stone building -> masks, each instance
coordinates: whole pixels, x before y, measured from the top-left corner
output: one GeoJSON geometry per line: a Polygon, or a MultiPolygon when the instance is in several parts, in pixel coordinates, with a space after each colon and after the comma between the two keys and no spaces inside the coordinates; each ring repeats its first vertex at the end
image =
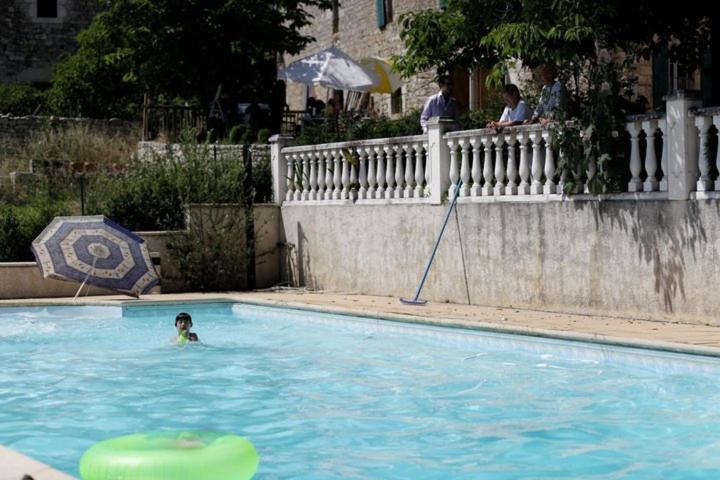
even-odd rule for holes
{"type": "Polygon", "coordinates": [[[50,81],[53,67],[63,54],[72,52],[76,46],[76,37],[79,32],[87,27],[99,10],[99,3],[95,0],[0,0],[0,83],[17,82],[45,82],[50,81]]]}
{"type": "MultiPolygon", "coordinates": [[[[287,54],[284,59],[285,66],[295,60],[332,46],[338,47],[355,59],[372,56],[388,59],[393,55],[402,53],[402,42],[399,36],[400,31],[399,18],[405,13],[422,9],[438,8],[438,0],[344,0],[332,10],[322,11],[313,8],[314,22],[304,31],[315,38],[315,42],[309,44],[301,54],[293,56],[287,54]]],[[[380,114],[398,114],[416,108],[421,108],[426,97],[437,92],[437,87],[434,83],[434,72],[427,72],[407,80],[401,89],[393,95],[383,95],[373,94],[374,107],[380,114]]],[[[322,88],[316,87],[308,89],[303,85],[289,83],[287,87],[287,102],[291,110],[303,110],[308,95],[326,100],[332,93],[322,88]]],[[[462,87],[457,95],[462,96],[462,87]]]]}

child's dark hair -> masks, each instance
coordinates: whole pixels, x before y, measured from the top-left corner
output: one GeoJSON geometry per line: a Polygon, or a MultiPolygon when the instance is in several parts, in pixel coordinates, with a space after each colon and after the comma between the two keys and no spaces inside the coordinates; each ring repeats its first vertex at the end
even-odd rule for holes
{"type": "Polygon", "coordinates": [[[452,80],[449,74],[439,74],[437,80],[438,85],[443,86],[441,85],[448,84],[452,85],[452,80]]]}
{"type": "Polygon", "coordinates": [[[192,318],[189,313],[184,312],[181,312],[176,316],[175,323],[176,326],[178,322],[182,320],[186,320],[190,322],[191,325],[192,323],[192,318]]]}
{"type": "Polygon", "coordinates": [[[503,92],[513,96],[517,96],[517,98],[521,98],[521,94],[519,89],[515,84],[509,83],[510,84],[505,84],[503,87],[503,92]]]}

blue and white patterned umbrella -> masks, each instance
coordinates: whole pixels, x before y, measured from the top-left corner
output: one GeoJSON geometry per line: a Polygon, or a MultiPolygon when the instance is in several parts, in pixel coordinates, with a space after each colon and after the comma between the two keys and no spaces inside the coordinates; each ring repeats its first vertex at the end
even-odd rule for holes
{"type": "Polygon", "coordinates": [[[95,286],[116,290],[136,297],[151,290],[159,281],[144,240],[140,237],[103,216],[82,216],[56,217],[32,243],[32,249],[44,278],[50,278],[87,283],[95,286]]]}

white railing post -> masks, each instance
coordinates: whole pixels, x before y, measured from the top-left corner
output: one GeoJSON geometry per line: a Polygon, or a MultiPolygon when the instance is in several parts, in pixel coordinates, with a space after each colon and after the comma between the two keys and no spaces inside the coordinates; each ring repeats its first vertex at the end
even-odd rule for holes
{"type": "Polygon", "coordinates": [[[515,142],[516,144],[515,134],[511,132],[505,135],[505,141],[507,145],[508,153],[508,159],[506,175],[508,180],[505,189],[505,195],[515,195],[518,193],[517,180],[517,174],[518,174],[516,162],[516,149],[515,142]]]}
{"type": "Polygon", "coordinates": [[[661,134],[662,144],[661,161],[660,163],[663,176],[660,180],[659,185],[659,191],[668,191],[668,185],[667,180],[669,175],[668,168],[668,148],[669,144],[667,136],[667,122],[665,118],[658,120],[658,128],[661,134]]]}
{"type": "Polygon", "coordinates": [[[326,175],[325,180],[326,188],[324,196],[324,200],[331,200],[334,188],[333,184],[334,174],[335,167],[333,163],[333,152],[330,150],[326,150],[324,154],[326,161],[326,175]]]}
{"type": "Polygon", "coordinates": [[[402,144],[402,150],[404,154],[405,160],[405,186],[403,196],[405,198],[412,198],[413,196],[414,190],[412,185],[415,179],[414,168],[413,148],[411,144],[402,144]]]}
{"type": "Polygon", "coordinates": [[[655,148],[655,144],[657,128],[657,121],[652,120],[642,122],[643,129],[646,131],[646,144],[645,167],[647,175],[644,185],[644,191],[648,192],[658,190],[659,183],[656,177],[657,169],[657,160],[655,148]]]}
{"type": "Polygon", "coordinates": [[[369,149],[358,148],[357,150],[359,166],[359,182],[358,199],[365,199],[367,195],[368,189],[368,180],[366,159],[368,156],[369,149]]]}
{"type": "Polygon", "coordinates": [[[459,171],[457,161],[457,143],[455,139],[448,139],[447,141],[450,158],[449,170],[448,175],[450,182],[448,193],[449,198],[453,197],[456,189],[456,185],[459,178],[459,171]]]}
{"type": "MultiPolygon", "coordinates": [[[[713,116],[713,121],[716,128],[718,132],[718,138],[720,141],[720,114],[718,114],[713,116]]],[[[716,168],[720,168],[720,143],[719,141],[717,149],[715,162],[716,168]]],[[[715,190],[720,192],[720,177],[715,182],[715,190]]]]}
{"type": "Polygon", "coordinates": [[[542,144],[541,146],[542,139],[542,135],[541,131],[533,131],[529,133],[529,137],[532,143],[533,152],[532,153],[532,162],[531,166],[532,182],[530,189],[530,193],[534,195],[543,193],[543,186],[541,182],[542,173],[542,161],[541,154],[542,144]]]}
{"type": "Polygon", "coordinates": [[[695,116],[695,124],[698,130],[698,165],[700,177],[697,181],[696,187],[697,191],[708,191],[712,190],[714,185],[710,178],[710,161],[708,157],[709,153],[707,146],[709,130],[712,125],[712,117],[703,116],[695,116]]]}
{"type": "Polygon", "coordinates": [[[302,169],[302,156],[295,153],[292,154],[293,159],[294,173],[294,190],[293,201],[300,201],[302,198],[302,194],[303,178],[306,172],[302,169]]]}
{"type": "Polygon", "coordinates": [[[354,161],[350,164],[349,193],[349,198],[354,201],[358,198],[358,165],[361,161],[361,159],[359,151],[353,151],[351,154],[354,161]]]}
{"type": "Polygon", "coordinates": [[[473,162],[471,172],[472,181],[471,196],[476,197],[481,195],[481,187],[482,173],[480,155],[480,149],[481,142],[480,138],[474,136],[469,140],[473,150],[473,162]]]}
{"type": "Polygon", "coordinates": [[[386,174],[385,178],[386,182],[385,189],[385,199],[392,199],[394,196],[394,186],[395,176],[393,158],[393,154],[391,151],[391,147],[386,145],[382,148],[385,153],[386,167],[386,174]]]}
{"type": "Polygon", "coordinates": [[[310,192],[310,162],[311,152],[307,152],[305,153],[301,153],[300,156],[303,166],[302,182],[303,188],[301,196],[301,200],[305,201],[309,200],[310,192]]]}
{"type": "Polygon", "coordinates": [[[317,160],[315,152],[308,152],[308,156],[310,164],[310,187],[309,200],[316,200],[318,193],[317,170],[317,160]]]}
{"type": "Polygon", "coordinates": [[[469,153],[470,143],[464,138],[458,140],[461,152],[461,163],[460,176],[463,183],[461,187],[459,195],[463,197],[469,195],[470,191],[470,164],[469,153]]]}
{"type": "Polygon", "coordinates": [[[522,132],[518,138],[520,150],[519,173],[521,182],[518,188],[518,194],[525,195],[530,194],[530,168],[528,158],[528,148],[529,137],[527,132],[522,132]]]}
{"type": "Polygon", "coordinates": [[[666,105],[667,111],[667,140],[664,145],[668,150],[668,171],[666,175],[668,182],[668,198],[672,200],[687,200],[694,189],[698,178],[697,151],[697,143],[698,137],[693,120],[689,116],[690,109],[700,105],[700,101],[684,92],[680,92],[667,97],[666,105]]]}
{"type": "Polygon", "coordinates": [[[321,151],[317,151],[318,163],[318,176],[317,180],[318,186],[318,190],[316,196],[316,200],[323,200],[325,195],[326,182],[326,169],[325,152],[321,151]]]}
{"type": "Polygon", "coordinates": [[[342,176],[342,153],[337,150],[332,150],[332,156],[334,159],[333,184],[334,188],[332,192],[332,200],[338,200],[341,198],[342,176]]]}
{"type": "Polygon", "coordinates": [[[290,183],[288,179],[288,166],[289,160],[283,156],[282,149],[291,143],[293,137],[286,135],[280,135],[276,134],[269,139],[270,147],[273,196],[273,203],[280,205],[285,200],[290,200],[287,196],[288,188],[290,183]]]}
{"type": "Polygon", "coordinates": [[[493,194],[497,196],[505,194],[505,188],[504,184],[505,176],[505,166],[503,156],[503,147],[505,140],[503,135],[499,135],[493,138],[493,142],[495,145],[495,165],[494,174],[496,182],[494,187],[493,194]]]}
{"type": "Polygon", "coordinates": [[[350,198],[350,164],[348,160],[345,156],[345,151],[340,149],[339,153],[339,157],[342,164],[342,170],[341,177],[342,187],[340,195],[340,200],[346,200],[350,198]]]}
{"type": "Polygon", "coordinates": [[[489,196],[493,194],[493,187],[492,183],[493,175],[492,152],[492,138],[489,134],[482,138],[484,151],[483,174],[484,183],[482,189],[482,194],[485,196],[489,196]]]}
{"type": "Polygon", "coordinates": [[[416,185],[414,191],[414,195],[416,198],[420,198],[424,197],[424,189],[423,184],[425,181],[425,172],[423,166],[423,148],[422,144],[415,143],[412,147],[415,157],[415,179],[416,185]]]}
{"type": "Polygon", "coordinates": [[[375,187],[377,182],[376,165],[376,161],[374,153],[376,151],[370,147],[366,147],[365,150],[367,156],[368,164],[368,187],[365,198],[369,199],[373,199],[375,195],[376,191],[375,187]]]}
{"type": "Polygon", "coordinates": [[[404,185],[403,187],[404,177],[402,151],[399,145],[394,145],[392,148],[394,152],[395,162],[395,187],[394,198],[403,198],[404,185]]]}
{"type": "Polygon", "coordinates": [[[545,153],[546,151],[545,160],[544,171],[546,179],[543,189],[543,194],[553,194],[557,193],[557,186],[554,180],[556,172],[554,157],[554,152],[552,148],[552,137],[551,132],[547,130],[543,130],[542,137],[545,142],[545,153]]]}
{"type": "Polygon", "coordinates": [[[450,151],[447,142],[443,137],[446,133],[456,128],[456,124],[454,120],[445,118],[433,117],[428,121],[428,134],[427,159],[429,164],[426,168],[426,172],[429,176],[430,204],[441,204],[443,196],[448,190],[450,184],[449,177],[450,151]]]}
{"type": "Polygon", "coordinates": [[[643,185],[640,177],[642,166],[640,156],[639,137],[641,130],[639,122],[633,121],[627,127],[631,141],[630,166],[630,170],[632,177],[628,185],[628,192],[639,192],[643,190],[643,185]]]}
{"type": "Polygon", "coordinates": [[[286,194],[285,201],[291,201],[294,199],[295,181],[295,170],[293,158],[293,154],[285,154],[286,166],[286,194]]]}
{"type": "Polygon", "coordinates": [[[383,199],[385,196],[385,172],[384,153],[383,149],[379,147],[374,148],[377,158],[376,180],[377,186],[375,192],[375,199],[383,199]]]}

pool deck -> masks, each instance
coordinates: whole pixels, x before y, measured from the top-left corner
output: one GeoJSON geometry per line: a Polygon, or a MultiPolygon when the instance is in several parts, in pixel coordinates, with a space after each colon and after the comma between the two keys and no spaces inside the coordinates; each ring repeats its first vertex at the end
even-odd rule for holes
{"type": "MultiPolygon", "coordinates": [[[[123,296],[83,297],[76,302],[69,298],[13,300],[0,300],[0,306],[87,305],[111,305],[115,306],[166,303],[233,301],[264,305],[288,307],[401,321],[502,332],[571,340],[586,341],[720,357],[720,327],[716,326],[653,321],[508,308],[437,303],[431,303],[421,306],[402,305],[397,298],[361,295],[311,292],[298,289],[281,289],[267,291],[201,294],[200,293],[147,295],[138,300],[123,296]]],[[[73,480],[69,476],[0,445],[0,480],[20,480],[25,473],[37,480],[73,480]]]]}

